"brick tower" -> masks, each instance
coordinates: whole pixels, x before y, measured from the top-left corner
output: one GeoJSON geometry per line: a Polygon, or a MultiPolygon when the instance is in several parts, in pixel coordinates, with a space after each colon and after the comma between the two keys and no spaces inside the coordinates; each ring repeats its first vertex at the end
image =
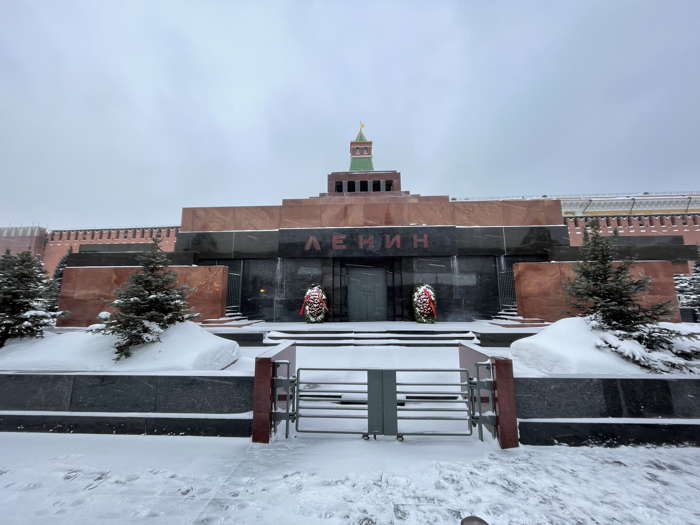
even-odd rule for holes
{"type": "Polygon", "coordinates": [[[328,175],[328,194],[359,195],[371,193],[401,193],[401,188],[400,172],[394,170],[386,171],[379,171],[374,169],[372,156],[373,152],[372,141],[367,140],[363,132],[364,124],[360,124],[360,128],[355,139],[350,144],[350,152],[351,158],[349,171],[341,172],[333,172],[328,175]]]}
{"type": "Polygon", "coordinates": [[[364,124],[361,124],[356,139],[350,143],[350,150],[351,158],[350,171],[374,171],[372,159],[372,141],[367,140],[362,131],[364,124]]]}

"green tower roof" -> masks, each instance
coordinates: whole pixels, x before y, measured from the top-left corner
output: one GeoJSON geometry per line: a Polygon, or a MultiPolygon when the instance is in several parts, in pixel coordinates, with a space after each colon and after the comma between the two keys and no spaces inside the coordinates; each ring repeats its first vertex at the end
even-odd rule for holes
{"type": "Polygon", "coordinates": [[[350,171],[374,171],[372,157],[351,157],[350,171]]]}
{"type": "MultiPolygon", "coordinates": [[[[355,156],[351,154],[351,158],[350,171],[374,171],[372,157],[371,155],[355,156]]],[[[354,142],[369,142],[362,131],[364,124],[360,124],[360,127],[354,142]]]]}

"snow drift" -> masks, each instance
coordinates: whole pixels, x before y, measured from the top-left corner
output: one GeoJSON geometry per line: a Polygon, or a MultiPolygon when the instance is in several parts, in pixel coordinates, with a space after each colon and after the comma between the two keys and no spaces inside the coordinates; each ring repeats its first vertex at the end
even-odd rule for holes
{"type": "Polygon", "coordinates": [[[514,342],[510,347],[517,375],[530,375],[530,370],[546,374],[637,374],[650,372],[603,347],[604,343],[602,338],[603,332],[593,330],[585,318],[579,317],[562,319],[545,328],[537,334],[514,342]]]}
{"type": "Polygon", "coordinates": [[[98,335],[83,331],[60,334],[46,334],[45,339],[20,339],[10,341],[6,347],[0,350],[0,370],[51,370],[74,371],[166,371],[189,370],[219,370],[236,361],[241,354],[237,343],[211,334],[193,322],[184,322],[171,326],[160,335],[161,341],[134,347],[132,357],[114,362],[115,352],[114,345],[116,337],[108,335],[98,335]]]}

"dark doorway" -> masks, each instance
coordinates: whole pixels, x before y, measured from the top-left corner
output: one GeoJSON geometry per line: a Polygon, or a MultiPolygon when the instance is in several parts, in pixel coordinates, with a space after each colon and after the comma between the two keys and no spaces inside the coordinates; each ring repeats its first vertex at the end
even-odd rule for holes
{"type": "Polygon", "coordinates": [[[384,268],[355,266],[348,266],[348,321],[382,321],[387,320],[387,291],[386,272],[384,268]]]}

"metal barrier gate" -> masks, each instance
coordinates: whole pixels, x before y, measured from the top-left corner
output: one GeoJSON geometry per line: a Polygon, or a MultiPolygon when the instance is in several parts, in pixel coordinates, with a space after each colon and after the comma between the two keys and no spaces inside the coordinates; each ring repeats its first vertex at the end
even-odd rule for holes
{"type": "Polygon", "coordinates": [[[278,362],[278,370],[286,367],[287,377],[275,377],[276,386],[285,390],[282,396],[286,399],[284,411],[274,410],[275,422],[286,421],[285,437],[289,436],[289,423],[294,422],[297,433],[356,434],[368,440],[370,436],[394,436],[401,441],[406,436],[471,436],[476,426],[479,438],[483,440],[483,427],[492,428],[495,422],[491,367],[490,363],[477,363],[475,377],[471,377],[467,369],[412,369],[344,368],[299,368],[295,377],[290,377],[287,362],[278,362]]]}

